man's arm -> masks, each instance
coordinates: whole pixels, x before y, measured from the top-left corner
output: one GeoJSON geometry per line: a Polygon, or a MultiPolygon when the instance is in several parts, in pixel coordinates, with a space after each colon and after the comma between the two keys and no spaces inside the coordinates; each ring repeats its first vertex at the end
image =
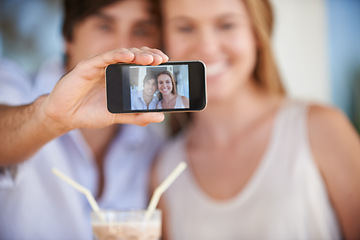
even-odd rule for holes
{"type": "Polygon", "coordinates": [[[120,62],[141,64],[144,65],[157,65],[168,60],[167,56],[158,50],[146,48],[138,49],[119,49],[92,57],[81,62],[70,72],[59,81],[50,94],[39,97],[36,101],[28,105],[14,107],[1,105],[0,110],[0,166],[11,165],[24,161],[37,151],[48,142],[57,137],[73,129],[80,128],[102,128],[117,123],[125,123],[141,125],[145,125],[152,122],[161,122],[165,116],[161,113],[133,114],[112,114],[108,112],[106,107],[105,86],[105,68],[110,64],[120,62]]]}
{"type": "Polygon", "coordinates": [[[28,158],[42,146],[54,138],[61,135],[65,132],[61,129],[51,125],[41,112],[39,108],[45,96],[42,96],[33,103],[28,105],[18,106],[14,107],[12,106],[0,105],[0,134],[1,138],[0,151],[0,166],[16,164],[28,158]]]}

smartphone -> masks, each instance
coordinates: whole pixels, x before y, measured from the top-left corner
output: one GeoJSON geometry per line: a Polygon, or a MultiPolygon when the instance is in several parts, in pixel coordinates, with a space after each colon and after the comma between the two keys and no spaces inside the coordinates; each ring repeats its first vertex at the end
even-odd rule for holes
{"type": "Polygon", "coordinates": [[[168,112],[201,111],[206,107],[206,87],[205,64],[200,61],[174,61],[154,66],[148,66],[132,64],[126,64],[120,63],[107,66],[105,75],[106,80],[107,109],[112,113],[160,112],[168,112]]]}

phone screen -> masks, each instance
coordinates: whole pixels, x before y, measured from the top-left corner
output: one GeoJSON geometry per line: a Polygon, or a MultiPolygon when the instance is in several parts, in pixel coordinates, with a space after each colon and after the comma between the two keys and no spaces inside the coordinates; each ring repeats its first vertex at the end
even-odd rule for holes
{"type": "Polygon", "coordinates": [[[206,104],[206,98],[205,67],[203,63],[199,61],[191,61],[189,62],[170,62],[156,66],[146,66],[130,64],[115,64],[109,65],[106,71],[107,94],[108,108],[110,112],[117,113],[143,112],[160,111],[195,111],[202,110],[206,104]]]}

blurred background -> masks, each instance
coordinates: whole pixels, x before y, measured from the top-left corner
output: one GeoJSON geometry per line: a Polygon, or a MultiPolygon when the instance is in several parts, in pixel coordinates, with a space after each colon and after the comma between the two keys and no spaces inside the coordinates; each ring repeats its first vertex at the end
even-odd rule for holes
{"type": "MultiPolygon", "coordinates": [[[[360,134],[360,0],[272,0],[276,17],[273,41],[275,53],[284,82],[290,96],[301,99],[310,100],[322,103],[335,105],[343,110],[352,121],[360,134]]],[[[62,57],[63,45],[61,33],[62,5],[62,0],[0,0],[0,58],[6,58],[16,62],[28,75],[33,76],[44,60],[55,56],[62,57]]]]}

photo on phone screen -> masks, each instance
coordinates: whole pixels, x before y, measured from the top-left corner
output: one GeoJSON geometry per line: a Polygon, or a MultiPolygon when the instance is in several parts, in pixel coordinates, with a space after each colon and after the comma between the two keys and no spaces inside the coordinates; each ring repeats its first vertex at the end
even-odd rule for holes
{"type": "Polygon", "coordinates": [[[113,64],[108,66],[106,70],[107,100],[109,111],[113,113],[147,112],[158,111],[164,112],[169,111],[198,111],[204,109],[206,102],[205,65],[199,61],[191,61],[187,62],[170,62],[156,66],[146,66],[131,64],[113,64]]]}

